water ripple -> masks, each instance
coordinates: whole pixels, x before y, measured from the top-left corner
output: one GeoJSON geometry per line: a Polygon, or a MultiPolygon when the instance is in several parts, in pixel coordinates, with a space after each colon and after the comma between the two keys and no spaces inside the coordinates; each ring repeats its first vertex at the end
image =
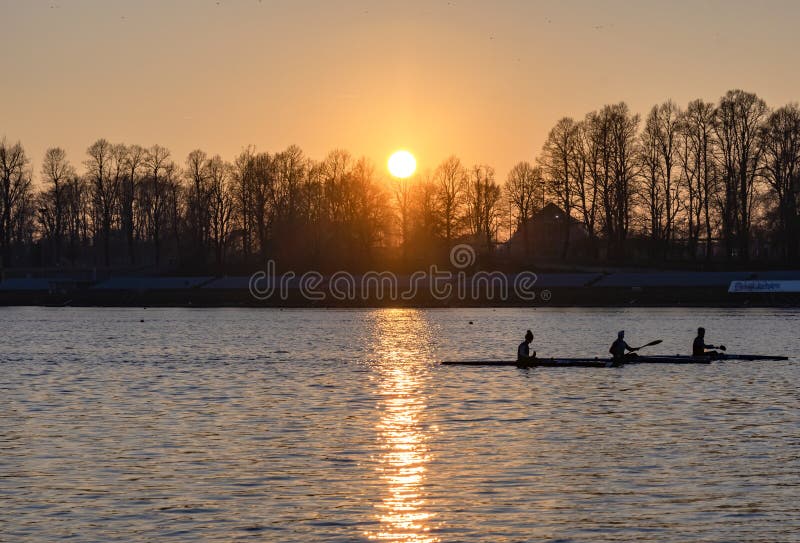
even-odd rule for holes
{"type": "Polygon", "coordinates": [[[685,350],[699,323],[734,350],[798,353],[798,312],[791,310],[634,309],[301,310],[91,309],[0,308],[0,395],[0,540],[15,541],[386,541],[799,541],[800,528],[800,394],[797,361],[760,363],[730,362],[701,366],[680,366],[528,370],[442,367],[437,361],[456,358],[509,358],[526,328],[535,328],[539,353],[578,356],[601,354],[620,327],[634,340],[664,339],[665,352],[685,350]]]}

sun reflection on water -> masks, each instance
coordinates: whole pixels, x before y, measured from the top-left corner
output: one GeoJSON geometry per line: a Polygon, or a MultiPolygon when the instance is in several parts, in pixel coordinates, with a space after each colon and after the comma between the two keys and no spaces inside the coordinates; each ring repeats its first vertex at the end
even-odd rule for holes
{"type": "Polygon", "coordinates": [[[433,543],[441,540],[430,534],[434,514],[428,511],[428,502],[425,490],[426,466],[431,458],[427,444],[428,438],[423,423],[427,400],[421,390],[430,356],[428,323],[415,310],[388,310],[380,313],[377,318],[376,331],[381,350],[380,361],[376,366],[380,400],[381,417],[376,429],[381,449],[377,470],[385,488],[385,496],[376,506],[381,527],[378,532],[366,534],[370,539],[403,543],[433,543]]]}

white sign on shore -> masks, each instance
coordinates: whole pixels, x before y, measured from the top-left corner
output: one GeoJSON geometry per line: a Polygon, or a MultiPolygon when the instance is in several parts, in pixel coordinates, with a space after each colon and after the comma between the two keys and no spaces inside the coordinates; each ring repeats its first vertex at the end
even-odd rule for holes
{"type": "Polygon", "coordinates": [[[750,280],[746,281],[732,281],[729,287],[728,293],[800,293],[800,281],[796,280],[777,280],[773,281],[763,280],[750,280]]]}

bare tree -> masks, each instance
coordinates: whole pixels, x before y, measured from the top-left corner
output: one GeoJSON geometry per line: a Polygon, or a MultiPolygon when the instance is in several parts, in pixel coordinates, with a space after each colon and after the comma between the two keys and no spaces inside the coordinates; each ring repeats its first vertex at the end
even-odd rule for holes
{"type": "Polygon", "coordinates": [[[139,185],[139,200],[142,210],[145,236],[152,242],[154,250],[154,257],[156,265],[160,265],[164,230],[167,221],[170,204],[170,185],[174,179],[177,168],[170,158],[170,151],[158,145],[154,145],[148,150],[145,162],[147,174],[139,185]]]}
{"type": "Polygon", "coordinates": [[[63,196],[64,204],[65,231],[67,239],[67,251],[70,262],[74,265],[78,259],[81,249],[89,243],[91,220],[91,199],[87,181],[82,176],[74,175],[65,182],[63,196]]]}
{"type": "Polygon", "coordinates": [[[766,120],[760,134],[760,144],[763,161],[763,175],[777,199],[778,234],[784,259],[788,264],[797,261],[800,237],[798,214],[798,203],[800,203],[800,108],[795,102],[775,110],[766,120]]]}
{"type": "Polygon", "coordinates": [[[592,191],[596,191],[600,223],[607,245],[607,254],[609,258],[620,258],[624,256],[625,243],[630,228],[632,212],[632,198],[635,193],[639,155],[636,137],[640,116],[631,114],[625,102],[613,105],[606,105],[601,110],[587,114],[583,149],[582,153],[587,161],[586,165],[592,191]]]}
{"type": "Polygon", "coordinates": [[[277,211],[274,205],[277,186],[277,179],[276,164],[273,156],[265,152],[256,154],[253,158],[251,166],[252,170],[252,216],[259,245],[259,250],[262,261],[266,261],[268,252],[268,245],[277,211]]]}
{"type": "Polygon", "coordinates": [[[575,163],[578,157],[579,141],[578,127],[573,119],[566,117],[559,120],[549,133],[542,150],[541,161],[549,194],[563,210],[565,215],[562,253],[561,258],[566,259],[569,249],[572,211],[574,204],[575,181],[572,176],[575,163]]]}
{"type": "Polygon", "coordinates": [[[348,228],[352,218],[352,205],[349,205],[350,200],[348,196],[352,182],[351,175],[353,167],[353,159],[347,151],[337,149],[329,153],[320,165],[320,175],[323,193],[322,197],[325,206],[323,222],[328,226],[328,231],[325,236],[332,250],[343,252],[349,244],[348,233],[348,228]]]}
{"type": "Polygon", "coordinates": [[[45,184],[39,209],[40,221],[44,228],[46,236],[51,240],[53,262],[60,264],[65,226],[65,200],[64,195],[66,183],[75,176],[75,170],[69,162],[63,149],[57,147],[47,149],[43,161],[41,175],[45,184]]]}
{"type": "Polygon", "coordinates": [[[170,161],[165,169],[165,186],[167,198],[166,213],[165,221],[171,235],[173,244],[171,253],[177,258],[171,263],[180,265],[179,259],[183,253],[182,240],[182,225],[186,224],[186,204],[187,200],[186,195],[186,188],[182,183],[184,175],[179,166],[175,163],[170,161]]]}
{"type": "Polygon", "coordinates": [[[346,259],[354,266],[363,266],[370,260],[372,246],[387,244],[391,195],[377,182],[373,165],[364,158],[354,161],[349,153],[341,150],[336,150],[331,152],[319,166],[310,168],[309,172],[313,175],[312,186],[321,183],[324,210],[320,214],[324,230],[325,248],[339,260],[346,259]]]}
{"type": "Polygon", "coordinates": [[[327,204],[325,196],[323,163],[309,161],[302,185],[303,201],[303,213],[306,218],[306,247],[307,263],[319,267],[321,260],[323,247],[327,232],[327,204]]]}
{"type": "Polygon", "coordinates": [[[747,261],[749,257],[750,230],[752,219],[751,212],[754,204],[756,179],[758,172],[761,149],[758,143],[758,136],[762,124],[769,112],[765,102],[754,94],[738,90],[731,90],[721,99],[717,109],[715,130],[720,153],[721,171],[725,193],[723,209],[723,227],[729,258],[736,250],[741,261],[747,261]]]}
{"type": "Polygon", "coordinates": [[[27,249],[32,247],[34,242],[34,237],[37,231],[36,226],[36,195],[32,189],[31,176],[30,170],[26,174],[28,182],[23,185],[13,208],[12,213],[10,247],[22,253],[27,249]]]}
{"type": "Polygon", "coordinates": [[[217,265],[220,270],[224,269],[229,238],[232,231],[235,204],[233,192],[230,182],[231,178],[230,173],[232,168],[222,160],[220,156],[216,155],[208,161],[209,189],[210,238],[213,245],[217,265]]]}
{"type": "Polygon", "coordinates": [[[639,146],[644,184],[642,192],[648,215],[648,228],[653,247],[661,252],[663,257],[667,256],[668,248],[674,237],[675,221],[681,207],[680,191],[682,187],[674,174],[675,165],[678,158],[678,147],[679,143],[678,132],[680,112],[677,106],[670,100],[660,105],[654,106],[646,119],[639,146]]]}
{"type": "Polygon", "coordinates": [[[386,241],[386,230],[390,209],[387,203],[388,196],[376,180],[374,165],[363,156],[355,164],[348,178],[346,198],[347,220],[352,230],[352,235],[356,242],[353,248],[353,257],[366,254],[367,258],[372,247],[386,241]]]}
{"type": "Polygon", "coordinates": [[[603,108],[609,121],[611,168],[610,186],[605,187],[611,193],[604,196],[604,201],[611,206],[605,211],[611,223],[606,225],[609,236],[609,255],[619,258],[624,257],[625,245],[630,228],[631,218],[631,200],[636,188],[635,183],[638,175],[636,134],[640,118],[638,114],[631,114],[625,102],[603,108]]]}
{"type": "Polygon", "coordinates": [[[308,249],[303,242],[305,237],[308,233],[306,213],[307,209],[306,194],[304,190],[304,183],[309,165],[309,161],[298,146],[292,145],[274,156],[275,184],[272,205],[275,209],[275,219],[272,229],[272,238],[277,241],[276,248],[279,252],[278,256],[291,263],[308,260],[308,249]]]}
{"type": "Polygon", "coordinates": [[[511,205],[512,216],[517,230],[522,232],[525,254],[529,255],[530,251],[529,227],[528,223],[537,209],[540,202],[539,196],[544,190],[543,174],[541,167],[535,167],[527,162],[519,162],[510,171],[504,187],[506,195],[511,205]]]}
{"type": "Polygon", "coordinates": [[[494,170],[491,166],[483,165],[475,165],[471,170],[466,192],[467,198],[466,211],[467,221],[472,235],[478,240],[482,239],[487,244],[487,250],[491,252],[498,221],[500,217],[498,205],[502,191],[495,181],[494,170]]]}
{"type": "Polygon", "coordinates": [[[661,242],[664,238],[665,197],[662,182],[662,168],[658,137],[659,126],[653,120],[653,110],[646,122],[644,130],[640,136],[640,157],[643,181],[640,192],[643,200],[643,207],[646,211],[645,220],[649,223],[646,229],[649,233],[651,244],[651,250],[661,247],[661,242]]]}
{"type": "Polygon", "coordinates": [[[275,195],[275,202],[279,207],[278,212],[280,221],[284,227],[284,231],[295,228],[302,204],[302,182],[306,173],[307,163],[302,151],[298,146],[292,145],[275,156],[275,163],[277,179],[275,195]]]}
{"type": "Polygon", "coordinates": [[[446,242],[450,244],[459,231],[459,224],[462,214],[466,190],[467,178],[465,169],[457,157],[451,156],[439,165],[434,172],[433,179],[436,186],[436,197],[439,203],[446,242]]]}
{"type": "Polygon", "coordinates": [[[27,169],[29,162],[21,143],[10,144],[3,138],[0,142],[0,267],[12,265],[12,242],[15,236],[15,225],[19,224],[20,213],[28,207],[26,200],[30,197],[31,183],[30,175],[27,169]]]}
{"type": "Polygon", "coordinates": [[[251,147],[247,147],[235,158],[232,172],[235,198],[237,222],[242,241],[242,254],[246,260],[252,255],[252,241],[254,229],[253,222],[253,193],[252,188],[254,184],[254,164],[255,150],[251,147]]]}
{"type": "Polygon", "coordinates": [[[120,192],[120,216],[123,233],[126,241],[129,264],[135,264],[136,260],[135,249],[137,225],[137,216],[136,203],[137,187],[144,173],[147,151],[139,145],[132,145],[127,148],[124,164],[125,173],[120,192]]]}
{"type": "Polygon", "coordinates": [[[572,176],[575,181],[575,197],[576,207],[588,236],[593,256],[596,256],[597,246],[596,220],[597,216],[598,180],[602,170],[601,155],[604,151],[595,142],[599,135],[594,132],[597,128],[593,123],[593,114],[588,114],[586,119],[578,123],[576,127],[577,137],[577,147],[574,155],[573,172],[572,176]]]}
{"type": "Polygon", "coordinates": [[[201,150],[193,150],[187,157],[186,162],[185,175],[188,182],[187,201],[187,227],[191,237],[195,263],[203,265],[209,226],[209,211],[208,207],[209,189],[208,185],[209,181],[208,160],[206,153],[201,150]]]}
{"type": "Polygon", "coordinates": [[[717,191],[714,130],[715,126],[715,108],[714,104],[700,100],[691,101],[682,116],[679,128],[682,142],[679,148],[679,161],[687,193],[686,207],[687,213],[688,251],[691,259],[696,257],[701,231],[705,232],[705,257],[710,259],[714,224],[712,220],[711,205],[717,191]]]}
{"type": "Polygon", "coordinates": [[[432,243],[438,243],[443,237],[443,220],[438,198],[438,188],[430,172],[419,175],[418,181],[412,188],[412,211],[414,227],[413,239],[416,247],[428,246],[432,243]]]}
{"type": "Polygon", "coordinates": [[[413,191],[416,181],[406,178],[394,180],[391,186],[398,220],[401,238],[401,245],[404,259],[407,255],[408,249],[410,242],[410,235],[413,206],[413,191]]]}
{"type": "Polygon", "coordinates": [[[104,139],[99,139],[87,149],[88,158],[84,163],[86,170],[86,175],[92,190],[92,198],[94,213],[95,245],[99,237],[102,243],[105,266],[110,266],[111,260],[111,231],[118,202],[121,176],[119,176],[121,166],[118,161],[119,156],[116,147],[104,139]]]}

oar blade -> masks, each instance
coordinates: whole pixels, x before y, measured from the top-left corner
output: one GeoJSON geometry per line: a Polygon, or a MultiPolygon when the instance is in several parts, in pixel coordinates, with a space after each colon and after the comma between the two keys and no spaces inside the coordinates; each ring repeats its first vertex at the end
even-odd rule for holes
{"type": "Polygon", "coordinates": [[[663,340],[659,339],[660,340],[655,340],[639,347],[638,349],[643,349],[641,348],[657,345],[663,342],[663,340]]]}

